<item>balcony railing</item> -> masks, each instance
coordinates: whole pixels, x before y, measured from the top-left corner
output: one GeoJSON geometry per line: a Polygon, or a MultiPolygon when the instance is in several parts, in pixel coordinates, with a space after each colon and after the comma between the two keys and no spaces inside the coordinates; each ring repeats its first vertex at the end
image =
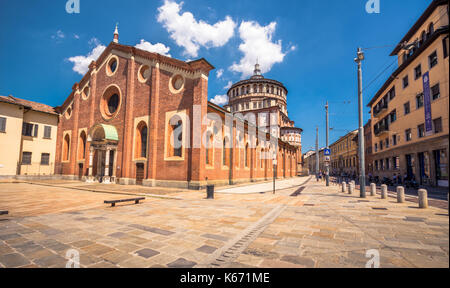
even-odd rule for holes
{"type": "Polygon", "coordinates": [[[386,123],[380,123],[378,126],[374,127],[374,132],[375,136],[379,136],[385,133],[389,132],[389,125],[386,123]]]}
{"type": "Polygon", "coordinates": [[[388,103],[386,102],[384,103],[380,105],[380,104],[375,106],[373,111],[374,115],[375,116],[388,109],[388,103]]]}

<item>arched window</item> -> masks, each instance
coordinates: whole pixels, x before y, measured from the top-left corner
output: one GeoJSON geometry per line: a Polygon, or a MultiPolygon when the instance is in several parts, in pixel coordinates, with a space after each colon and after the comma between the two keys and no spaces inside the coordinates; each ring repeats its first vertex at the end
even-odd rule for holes
{"type": "Polygon", "coordinates": [[[434,24],[432,23],[430,23],[428,31],[429,36],[431,36],[434,32],[434,24]]]}
{"type": "Polygon", "coordinates": [[[245,167],[249,167],[249,147],[248,142],[245,147],[244,154],[245,167]]]}
{"type": "Polygon", "coordinates": [[[78,148],[78,159],[80,160],[84,160],[86,155],[86,140],[87,138],[85,130],[84,132],[83,130],[80,134],[78,148]]]}
{"type": "Polygon", "coordinates": [[[213,145],[214,137],[212,133],[208,132],[207,135],[206,152],[206,164],[208,165],[212,165],[213,157],[213,145]]]}
{"type": "Polygon", "coordinates": [[[225,166],[229,167],[230,165],[230,147],[228,138],[226,137],[223,141],[223,157],[222,162],[224,167],[225,166]]]}
{"type": "Polygon", "coordinates": [[[426,33],[424,30],[421,35],[421,44],[423,44],[426,40],[426,33]]]}
{"type": "Polygon", "coordinates": [[[148,136],[148,130],[147,126],[145,122],[140,122],[137,127],[136,130],[135,154],[135,158],[146,158],[147,156],[148,136]]]}
{"type": "Polygon", "coordinates": [[[167,152],[168,150],[169,157],[182,157],[183,155],[183,123],[180,117],[179,116],[175,116],[170,119],[169,124],[168,142],[168,147],[167,152]]]}
{"type": "Polygon", "coordinates": [[[70,151],[70,138],[69,134],[66,134],[63,141],[63,161],[69,161],[70,151]]]}

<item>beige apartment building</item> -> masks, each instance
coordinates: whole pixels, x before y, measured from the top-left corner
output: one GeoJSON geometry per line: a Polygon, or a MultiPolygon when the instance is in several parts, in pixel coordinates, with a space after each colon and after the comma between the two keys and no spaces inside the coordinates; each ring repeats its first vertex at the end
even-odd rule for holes
{"type": "Polygon", "coordinates": [[[448,187],[449,119],[449,46],[448,6],[447,1],[438,1],[434,0],[396,47],[390,56],[398,56],[398,67],[372,99],[368,105],[371,109],[372,141],[373,145],[372,163],[374,176],[393,178],[394,174],[413,178],[422,185],[439,186],[448,187]]]}
{"type": "Polygon", "coordinates": [[[339,176],[343,175],[352,176],[359,176],[359,170],[358,143],[357,139],[358,135],[358,129],[350,132],[332,144],[330,146],[331,154],[331,164],[330,171],[331,175],[335,175],[339,176]]]}
{"type": "Polygon", "coordinates": [[[0,96],[0,178],[22,176],[48,176],[54,174],[55,162],[56,141],[58,120],[58,115],[52,107],[42,104],[17,98],[10,96],[0,96]]]}

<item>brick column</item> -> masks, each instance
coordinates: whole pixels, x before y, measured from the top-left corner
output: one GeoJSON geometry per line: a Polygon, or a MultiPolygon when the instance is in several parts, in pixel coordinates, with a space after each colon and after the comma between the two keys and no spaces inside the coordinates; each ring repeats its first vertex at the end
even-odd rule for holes
{"type": "Polygon", "coordinates": [[[79,85],[77,82],[73,87],[73,105],[72,109],[73,119],[73,124],[71,140],[70,157],[71,163],[69,173],[70,175],[74,175],[76,174],[77,166],[78,134],[79,109],[80,105],[80,96],[79,85]]]}
{"type": "Polygon", "coordinates": [[[203,125],[202,120],[207,113],[208,89],[208,81],[207,76],[202,75],[198,79],[194,80],[195,82],[193,97],[193,103],[194,109],[191,109],[190,118],[192,122],[191,137],[194,141],[193,145],[191,145],[191,158],[188,160],[191,161],[191,175],[190,179],[191,181],[190,185],[194,188],[200,187],[205,184],[205,163],[206,159],[205,148],[201,143],[201,139],[206,130],[206,125],[203,125]],[[199,117],[194,117],[194,110],[195,108],[200,115],[200,120],[199,117]]]}
{"type": "Polygon", "coordinates": [[[133,140],[134,110],[135,84],[135,59],[132,55],[128,62],[127,81],[126,95],[124,92],[122,98],[125,104],[125,119],[123,143],[122,159],[122,170],[123,172],[122,177],[127,178],[132,178],[131,171],[131,165],[133,145],[133,140]]]}
{"type": "Polygon", "coordinates": [[[91,75],[90,80],[90,102],[89,125],[88,129],[92,128],[94,125],[94,121],[96,102],[96,94],[97,79],[96,62],[93,61],[89,66],[91,75]]]}
{"type": "MultiPolygon", "coordinates": [[[[157,165],[158,137],[159,127],[158,118],[159,114],[160,94],[160,72],[159,63],[157,63],[155,67],[152,67],[151,96],[149,97],[150,103],[150,110],[149,112],[150,116],[149,131],[150,139],[148,147],[149,151],[148,167],[147,172],[147,179],[150,181],[154,181],[156,178],[157,165]]],[[[146,185],[150,186],[154,186],[154,183],[147,183],[146,185]]]]}

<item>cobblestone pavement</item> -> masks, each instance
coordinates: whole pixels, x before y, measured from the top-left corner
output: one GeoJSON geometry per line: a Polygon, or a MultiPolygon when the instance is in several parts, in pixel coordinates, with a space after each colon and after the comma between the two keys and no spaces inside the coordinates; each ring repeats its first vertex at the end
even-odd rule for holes
{"type": "MultiPolygon", "coordinates": [[[[278,190],[276,194],[216,194],[216,200],[205,200],[205,192],[175,192],[169,195],[175,199],[147,198],[141,205],[120,205],[114,208],[102,204],[104,200],[129,198],[129,195],[95,193],[67,188],[19,184],[0,184],[0,210],[10,210],[10,216],[0,216],[0,267],[66,267],[69,249],[75,249],[80,255],[80,267],[315,267],[364,267],[369,259],[366,255],[367,250],[378,249],[381,267],[449,267],[449,220],[447,210],[432,207],[425,210],[417,209],[415,203],[397,204],[393,199],[381,200],[378,196],[362,201],[355,195],[342,194],[337,186],[328,187],[312,181],[300,187],[308,178],[297,178],[288,182],[287,189],[278,190]]],[[[252,190],[251,184],[240,189],[252,190]]]]}

